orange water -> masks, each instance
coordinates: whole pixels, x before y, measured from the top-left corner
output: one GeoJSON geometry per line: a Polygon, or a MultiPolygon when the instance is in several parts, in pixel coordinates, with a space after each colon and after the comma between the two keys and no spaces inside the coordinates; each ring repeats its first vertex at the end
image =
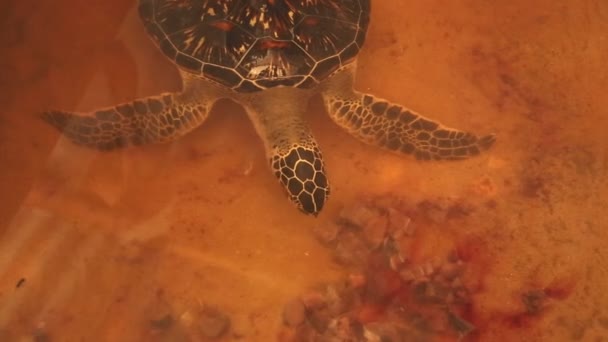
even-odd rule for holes
{"type": "Polygon", "coordinates": [[[474,300],[475,312],[485,324],[474,338],[485,341],[608,341],[608,300],[605,289],[608,278],[607,170],[608,84],[608,4],[604,1],[458,1],[375,1],[367,44],[358,61],[358,89],[404,104],[452,126],[481,133],[496,132],[499,141],[491,151],[478,158],[456,163],[423,163],[390,154],[356,141],[329,120],[318,100],[310,104],[310,123],[324,152],[333,187],[332,197],[324,212],[316,219],[300,215],[288,202],[266,164],[263,148],[240,106],[227,101],[218,104],[206,124],[174,144],[103,154],[75,147],[35,118],[33,114],[48,107],[87,110],[179,88],[178,73],[145,36],[131,1],[60,1],[4,0],[0,14],[0,106],[0,339],[10,341],[31,338],[39,329],[56,341],[132,341],[149,339],[147,323],[168,308],[183,316],[202,303],[222,308],[231,317],[232,329],[226,340],[271,341],[277,337],[283,304],[315,283],[338,280],[348,271],[332,261],[329,250],[314,240],[312,228],[333,221],[342,207],[364,196],[391,194],[414,203],[440,197],[460,198],[493,205],[478,207],[459,233],[480,239],[491,263],[483,269],[484,289],[474,300]],[[569,291],[540,316],[523,324],[507,324],[499,318],[517,311],[521,291],[534,286],[547,286],[564,282],[569,291]]]}

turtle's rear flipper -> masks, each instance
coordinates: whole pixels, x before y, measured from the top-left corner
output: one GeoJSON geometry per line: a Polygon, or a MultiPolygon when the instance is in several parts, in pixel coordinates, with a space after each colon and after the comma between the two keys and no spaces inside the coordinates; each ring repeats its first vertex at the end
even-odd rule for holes
{"type": "Polygon", "coordinates": [[[168,93],[158,96],[139,99],[132,102],[96,111],[92,113],[74,113],[59,111],[48,111],[41,114],[42,118],[59,130],[70,139],[77,144],[102,150],[109,150],[130,145],[140,145],[148,143],[167,142],[185,134],[201,124],[207,116],[212,103],[184,93],[168,93]]]}
{"type": "Polygon", "coordinates": [[[378,145],[397,152],[414,155],[417,159],[426,160],[451,160],[464,159],[478,154],[482,151],[488,149],[495,141],[495,135],[479,137],[473,134],[446,127],[403,107],[375,97],[372,95],[359,93],[353,89],[353,78],[352,71],[348,70],[335,76],[328,85],[323,94],[325,104],[328,111],[333,120],[352,134],[367,143],[378,145]]]}

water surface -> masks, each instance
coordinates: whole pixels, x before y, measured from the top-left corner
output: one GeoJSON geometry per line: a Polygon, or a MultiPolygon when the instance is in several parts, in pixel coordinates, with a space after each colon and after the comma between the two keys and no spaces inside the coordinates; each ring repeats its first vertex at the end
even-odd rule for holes
{"type": "Polygon", "coordinates": [[[305,217],[291,207],[266,165],[263,148],[242,109],[230,101],[219,102],[206,124],[175,143],[103,154],[73,146],[33,115],[46,108],[88,110],[180,88],[177,72],[146,37],[130,1],[68,1],[7,1],[3,10],[0,92],[0,190],[0,336],[7,341],[42,335],[60,341],[83,340],[200,340],[195,328],[166,336],[156,334],[150,324],[169,312],[186,327],[204,304],[219,308],[231,318],[231,331],[225,340],[274,341],[282,323],[281,312],[286,302],[320,282],[335,282],[354,271],[332,260],[332,251],[316,240],[312,230],[331,225],[344,207],[366,198],[389,195],[423,211],[425,203],[463,202],[472,209],[465,217],[444,223],[441,219],[427,235],[414,235],[432,251],[423,256],[432,260],[434,243],[461,245],[465,240],[473,259],[471,270],[483,285],[472,293],[468,316],[478,329],[463,340],[496,341],[608,341],[608,299],[603,288],[607,281],[606,177],[608,141],[605,137],[608,78],[608,5],[602,1],[521,1],[399,2],[375,1],[367,43],[359,59],[357,88],[405,105],[453,127],[481,133],[495,132],[499,140],[490,152],[468,161],[443,163],[420,162],[366,146],[345,133],[328,118],[319,100],[310,104],[308,117],[324,154],[333,187],[331,200],[319,218],[305,217]],[[540,311],[526,312],[526,295],[536,290],[546,295],[540,311]]]}

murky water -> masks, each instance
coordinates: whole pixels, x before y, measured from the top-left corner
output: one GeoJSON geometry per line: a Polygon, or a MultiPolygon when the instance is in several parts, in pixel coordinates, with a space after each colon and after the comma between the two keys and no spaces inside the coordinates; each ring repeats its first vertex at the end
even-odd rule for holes
{"type": "MultiPolygon", "coordinates": [[[[396,321],[390,314],[393,296],[416,288],[392,265],[381,273],[336,252],[340,247],[320,241],[319,233],[334,230],[343,209],[372,201],[378,217],[396,210],[412,219],[408,240],[402,244],[416,282],[429,285],[446,257],[455,254],[467,268],[460,281],[467,293],[464,303],[418,301],[399,308],[423,318],[427,328],[416,327],[409,340],[456,340],[459,332],[465,341],[608,341],[607,282],[607,199],[608,141],[605,136],[608,80],[608,3],[601,1],[469,1],[375,1],[367,44],[359,59],[357,88],[406,105],[451,126],[482,133],[496,132],[498,143],[483,156],[460,162],[420,162],[359,143],[329,120],[319,99],[310,103],[309,121],[323,151],[333,186],[331,200],[319,218],[305,217],[293,208],[268,170],[262,146],[242,108],[228,101],[218,103],[207,123],[175,143],[107,153],[76,148],[33,115],[47,108],[88,110],[180,88],[177,71],[155,48],[142,29],[131,1],[4,1],[3,5],[0,58],[0,166],[0,341],[115,341],[195,341],[207,339],[211,307],[231,322],[222,340],[270,341],[296,334],[282,322],[298,325],[298,320],[282,314],[286,304],[322,284],[336,284],[346,278],[368,291],[347,310],[366,327],[396,321]],[[463,322],[441,324],[441,312],[452,305],[463,322]],[[369,293],[386,295],[382,301],[373,302],[369,293]]],[[[415,326],[410,315],[398,322],[415,326]]]]}

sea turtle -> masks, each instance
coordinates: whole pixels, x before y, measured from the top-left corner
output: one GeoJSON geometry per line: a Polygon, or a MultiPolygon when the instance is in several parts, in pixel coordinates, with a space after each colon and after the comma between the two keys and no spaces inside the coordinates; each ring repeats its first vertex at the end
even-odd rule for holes
{"type": "Polygon", "coordinates": [[[43,112],[43,118],[61,131],[75,143],[103,150],[110,150],[124,146],[171,141],[189,132],[204,122],[213,103],[220,98],[230,98],[244,106],[259,135],[263,140],[272,171],[286,190],[291,201],[304,213],[317,215],[324,206],[330,191],[321,153],[304,119],[308,100],[315,94],[321,94],[329,115],[338,125],[365,142],[424,160],[464,159],[486,149],[495,141],[494,134],[479,138],[472,134],[449,128],[426,118],[413,111],[370,94],[358,92],[353,87],[356,57],[364,43],[370,15],[370,0],[139,0],[139,13],[148,34],[164,54],[179,68],[183,81],[182,92],[161,94],[89,113],[70,113],[62,111],[43,112]]]}

